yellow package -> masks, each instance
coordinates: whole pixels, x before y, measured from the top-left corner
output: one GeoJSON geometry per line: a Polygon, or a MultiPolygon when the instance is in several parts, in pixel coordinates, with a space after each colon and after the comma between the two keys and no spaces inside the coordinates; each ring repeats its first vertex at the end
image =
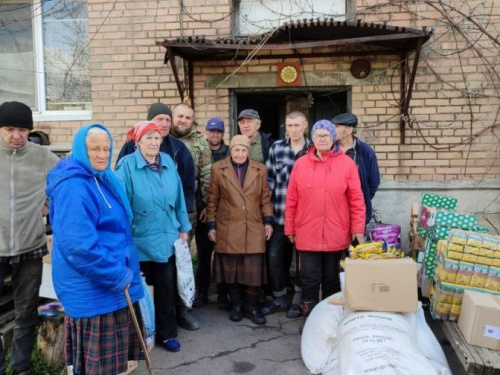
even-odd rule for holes
{"type": "Polygon", "coordinates": [[[445,303],[437,301],[435,305],[436,306],[436,310],[441,316],[445,315],[449,313],[451,308],[451,304],[449,303],[445,303]]]}
{"type": "Polygon", "coordinates": [[[461,262],[459,266],[459,267],[456,278],[456,284],[461,285],[469,285],[473,270],[474,270],[474,264],[463,262],[461,262]]]}
{"type": "Polygon", "coordinates": [[[464,252],[462,259],[463,261],[472,263],[476,263],[477,261],[478,256],[476,255],[465,253],[464,252]]]}
{"type": "Polygon", "coordinates": [[[483,241],[481,236],[479,234],[475,233],[468,233],[467,240],[467,245],[477,247],[477,248],[481,247],[483,241]]]}
{"type": "Polygon", "coordinates": [[[461,294],[457,293],[454,294],[452,298],[452,304],[456,305],[460,305],[462,304],[463,296],[463,290],[461,294]]]}
{"type": "Polygon", "coordinates": [[[495,251],[488,248],[482,247],[479,250],[478,255],[483,256],[489,257],[492,258],[494,257],[495,251]]]}
{"type": "Polygon", "coordinates": [[[494,250],[497,248],[498,244],[498,240],[492,236],[488,235],[484,235],[486,236],[483,236],[483,242],[482,247],[485,248],[489,249],[494,250]]]}
{"type": "Polygon", "coordinates": [[[499,267],[500,267],[500,259],[495,258],[493,259],[492,260],[492,266],[499,267]]]}
{"type": "Polygon", "coordinates": [[[452,242],[456,244],[465,245],[467,242],[467,234],[463,231],[459,229],[452,229],[450,232],[449,237],[448,237],[451,243],[452,242]]]}
{"type": "Polygon", "coordinates": [[[461,304],[452,304],[450,310],[448,317],[450,321],[457,321],[460,314],[461,308],[461,304]]]}
{"type": "Polygon", "coordinates": [[[490,267],[489,270],[485,283],[484,288],[493,291],[500,291],[500,268],[494,267],[490,267]]]}
{"type": "Polygon", "coordinates": [[[463,252],[464,248],[464,246],[459,244],[451,243],[449,243],[447,248],[449,252],[450,251],[463,252]]]}
{"type": "Polygon", "coordinates": [[[478,264],[474,265],[474,270],[471,277],[470,284],[468,285],[479,288],[483,288],[485,284],[485,282],[489,273],[489,266],[482,265],[478,264]]]}
{"type": "Polygon", "coordinates": [[[444,253],[445,255],[448,244],[449,243],[445,240],[441,239],[442,240],[438,240],[436,246],[436,256],[442,253],[443,255],[444,253]]]}
{"type": "Polygon", "coordinates": [[[463,253],[459,252],[452,251],[448,251],[447,256],[448,259],[461,260],[462,260],[463,253]]]}
{"type": "Polygon", "coordinates": [[[467,246],[464,247],[464,253],[472,254],[477,255],[479,254],[479,248],[467,245],[467,246]]]}
{"type": "Polygon", "coordinates": [[[494,258],[500,259],[500,250],[496,250],[494,254],[494,258]]]}
{"type": "Polygon", "coordinates": [[[477,259],[476,263],[484,265],[488,265],[489,266],[493,265],[493,259],[491,258],[480,256],[478,256],[477,259]]]}

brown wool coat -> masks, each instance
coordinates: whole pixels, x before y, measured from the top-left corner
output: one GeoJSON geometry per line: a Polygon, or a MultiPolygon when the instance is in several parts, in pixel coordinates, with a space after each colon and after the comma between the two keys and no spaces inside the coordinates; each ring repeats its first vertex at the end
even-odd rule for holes
{"type": "Polygon", "coordinates": [[[262,164],[250,159],[245,179],[243,189],[240,185],[230,159],[229,157],[212,165],[211,174],[211,180],[208,195],[207,217],[209,222],[216,221],[217,239],[214,251],[218,253],[229,254],[254,254],[265,253],[265,233],[263,217],[268,216],[273,216],[273,212],[267,180],[267,168],[262,164]]]}

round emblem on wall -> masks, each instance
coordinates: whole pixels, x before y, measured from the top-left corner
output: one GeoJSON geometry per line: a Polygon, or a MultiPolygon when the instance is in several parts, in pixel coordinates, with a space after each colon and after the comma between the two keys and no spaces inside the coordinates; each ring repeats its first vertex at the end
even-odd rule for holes
{"type": "Polygon", "coordinates": [[[278,86],[295,86],[300,85],[300,63],[296,62],[285,62],[283,63],[278,63],[278,70],[277,68],[278,76],[278,86]]]}
{"type": "Polygon", "coordinates": [[[289,65],[282,68],[281,73],[280,71],[280,76],[283,82],[288,83],[292,83],[298,78],[298,74],[297,69],[293,66],[289,65]]]}

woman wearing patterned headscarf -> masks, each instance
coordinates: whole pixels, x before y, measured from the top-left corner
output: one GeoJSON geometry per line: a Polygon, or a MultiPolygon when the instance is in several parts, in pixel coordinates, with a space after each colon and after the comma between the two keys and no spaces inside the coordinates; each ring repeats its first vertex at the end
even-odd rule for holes
{"type": "Polygon", "coordinates": [[[352,160],[340,151],[337,143],[335,126],[329,120],[320,120],[313,125],[312,132],[313,144],[306,155],[296,162],[292,171],[286,197],[285,214],[285,234],[296,247],[299,254],[303,314],[305,318],[319,301],[319,290],[321,284],[322,299],[340,291],[339,266],[341,255],[349,246],[354,236],[360,243],[364,242],[365,204],[356,166],[352,160]]]}
{"type": "Polygon", "coordinates": [[[110,133],[103,125],[93,124],[80,129],[73,140],[72,153],[68,158],[60,161],[48,175],[46,192],[50,200],[50,216],[53,233],[52,265],[55,291],[65,310],[65,361],[67,366],[73,366],[73,374],[117,374],[127,371],[127,360],[142,359],[140,344],[127,303],[124,291],[128,288],[132,303],[137,301],[144,296],[139,273],[138,252],[133,240],[130,225],[132,214],[126,195],[119,181],[110,169],[112,150],[112,139],[110,133]]]}

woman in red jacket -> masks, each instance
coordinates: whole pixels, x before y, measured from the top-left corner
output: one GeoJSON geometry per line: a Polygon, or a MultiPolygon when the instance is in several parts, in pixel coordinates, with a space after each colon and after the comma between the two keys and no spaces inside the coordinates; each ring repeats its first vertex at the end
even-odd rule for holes
{"type": "Polygon", "coordinates": [[[322,297],[326,298],[340,290],[339,265],[342,253],[347,250],[354,236],[360,243],[364,242],[365,216],[365,204],[358,173],[355,163],[339,149],[336,139],[336,128],[329,120],[320,120],[313,125],[312,132],[313,144],[306,155],[296,162],[292,171],[287,192],[285,212],[285,233],[299,251],[300,276],[302,284],[302,305],[304,317],[307,317],[312,309],[319,302],[319,290],[321,285],[322,297]]]}

